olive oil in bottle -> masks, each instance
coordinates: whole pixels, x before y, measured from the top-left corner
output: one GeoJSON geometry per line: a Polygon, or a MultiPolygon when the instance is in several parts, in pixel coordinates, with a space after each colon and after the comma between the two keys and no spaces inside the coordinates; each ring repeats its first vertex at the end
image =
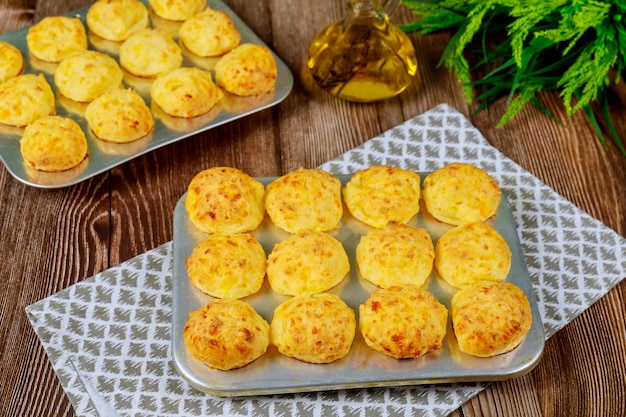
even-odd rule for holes
{"type": "Polygon", "coordinates": [[[344,100],[359,102],[369,102],[386,99],[397,95],[408,87],[417,71],[417,62],[413,45],[407,35],[389,21],[389,16],[397,6],[400,0],[389,0],[382,6],[379,0],[348,0],[349,9],[344,20],[330,25],[315,36],[309,47],[307,66],[313,78],[321,88],[344,100]]]}

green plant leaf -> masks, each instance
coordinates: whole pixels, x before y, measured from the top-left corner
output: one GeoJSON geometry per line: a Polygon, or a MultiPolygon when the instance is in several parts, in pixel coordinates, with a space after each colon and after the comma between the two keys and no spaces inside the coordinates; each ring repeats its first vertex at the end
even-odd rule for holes
{"type": "Polygon", "coordinates": [[[537,93],[544,91],[558,91],[569,116],[582,109],[605,147],[607,143],[598,117],[592,110],[592,104],[599,103],[600,113],[610,136],[624,156],[626,151],[611,119],[608,109],[607,90],[614,76],[614,82],[621,82],[626,68],[626,0],[524,0],[402,0],[403,4],[411,10],[417,19],[401,27],[408,32],[416,31],[425,34],[447,31],[453,34],[437,66],[444,65],[457,76],[468,102],[478,101],[477,111],[481,111],[500,98],[507,96],[507,107],[497,126],[507,124],[528,102],[536,106],[551,119],[557,120],[541,103],[537,93]]]}

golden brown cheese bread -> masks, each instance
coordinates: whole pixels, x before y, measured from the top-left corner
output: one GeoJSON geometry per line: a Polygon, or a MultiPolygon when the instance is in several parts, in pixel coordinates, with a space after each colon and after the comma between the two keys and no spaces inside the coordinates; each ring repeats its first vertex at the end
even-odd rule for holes
{"type": "Polygon", "coordinates": [[[264,201],[265,189],[263,184],[242,171],[235,168],[225,167],[214,167],[199,172],[190,182],[185,202],[188,217],[197,228],[204,232],[211,233],[240,233],[254,230],[263,220],[265,214],[264,201]]]}
{"type": "Polygon", "coordinates": [[[230,51],[240,43],[241,36],[227,12],[210,9],[209,7],[183,22],[179,30],[179,36],[182,42],[190,51],[199,56],[204,57],[214,57],[222,55],[230,51]]]}
{"type": "Polygon", "coordinates": [[[141,77],[156,77],[167,73],[179,67],[182,63],[182,50],[169,33],[161,29],[153,28],[146,28],[138,31],[133,34],[120,45],[119,58],[121,67],[132,74],[141,77]]]}
{"type": "Polygon", "coordinates": [[[215,69],[216,83],[230,93],[241,96],[258,96],[269,92],[273,90],[275,86],[277,77],[277,69],[276,62],[270,50],[265,46],[246,43],[236,47],[222,57],[216,64],[215,69]]]}
{"type": "Polygon", "coordinates": [[[482,282],[458,291],[451,299],[451,318],[454,331],[460,350],[471,355],[482,357],[489,357],[508,352],[514,349],[522,342],[532,325],[532,316],[529,302],[524,292],[514,284],[508,283],[482,282]]]}
{"type": "Polygon", "coordinates": [[[80,19],[75,17],[59,16],[50,16],[44,18],[36,24],[30,27],[26,35],[27,45],[30,52],[34,57],[46,62],[59,62],[72,52],[82,50],[86,50],[88,46],[87,38],[85,29],[80,19]]]}
{"type": "Polygon", "coordinates": [[[371,295],[359,308],[359,327],[366,343],[370,348],[389,356],[399,359],[418,358],[429,352],[440,350],[443,345],[443,340],[446,334],[447,319],[448,313],[446,308],[429,292],[414,285],[404,285],[391,287],[379,290],[371,295]]]}
{"type": "Polygon", "coordinates": [[[279,352],[287,356],[306,362],[318,364],[329,363],[347,356],[354,340],[356,329],[355,313],[344,301],[334,294],[323,293],[294,297],[282,303],[276,307],[270,327],[271,337],[271,343],[277,347],[279,352]]]}
{"type": "Polygon", "coordinates": [[[496,214],[501,198],[501,191],[496,181],[484,169],[465,163],[452,163],[433,172],[425,178],[423,186],[423,198],[427,210],[437,220],[453,225],[457,225],[486,220],[496,214]]]}
{"type": "Polygon", "coordinates": [[[296,296],[324,292],[338,285],[348,274],[350,267],[349,259],[340,241],[323,232],[309,230],[300,232],[276,244],[268,256],[267,273],[268,280],[273,290],[280,294],[296,296]]]}
{"type": "Polygon", "coordinates": [[[263,355],[269,346],[270,336],[270,324],[258,314],[252,306],[240,300],[233,299],[214,300],[199,309],[191,312],[188,317],[183,333],[183,339],[187,350],[192,357],[210,367],[222,370],[229,370],[239,368],[249,364],[263,355]]]}
{"type": "Polygon", "coordinates": [[[8,125],[20,127],[25,126],[41,117],[56,114],[55,98],[51,87],[42,74],[23,74],[10,79],[5,82],[0,84],[0,122],[8,125]]]}
{"type": "Polygon", "coordinates": [[[247,233],[229,235],[215,234],[209,236],[198,243],[193,250],[191,254],[185,261],[189,276],[193,284],[204,293],[217,298],[242,298],[258,292],[263,283],[266,271],[266,257],[263,247],[253,236],[247,233]]]}
{"type": "Polygon", "coordinates": [[[20,150],[26,163],[33,169],[49,172],[58,172],[67,170],[80,164],[88,156],[88,146],[84,133],[80,127],[73,119],[60,116],[45,116],[28,125],[25,130],[20,142],[20,150]]]}
{"type": "Polygon", "coordinates": [[[123,79],[123,73],[116,60],[104,53],[90,50],[72,52],[62,60],[56,70],[54,76],[54,80],[59,93],[72,100],[79,102],[90,102],[101,95],[112,90],[120,87],[123,79]]]}
{"type": "Polygon", "coordinates": [[[480,281],[504,281],[511,267],[511,252],[505,239],[492,227],[481,222],[476,222],[453,228],[443,234],[438,240],[435,247],[435,256],[434,265],[440,276],[451,285],[458,288],[466,287],[480,281]]]}
{"type": "Polygon", "coordinates": [[[357,171],[343,189],[344,200],[349,211],[357,219],[373,227],[382,227],[388,222],[406,223],[419,212],[420,190],[420,176],[416,172],[386,165],[378,165],[357,171]]]}
{"type": "Polygon", "coordinates": [[[8,42],[0,41],[0,84],[21,74],[24,67],[23,57],[20,50],[8,42]]]}
{"type": "Polygon", "coordinates": [[[115,89],[97,98],[88,105],[84,114],[90,128],[97,137],[105,141],[115,143],[127,143],[136,141],[151,132],[154,126],[154,120],[151,112],[140,95],[132,89],[115,89]]]}
{"type": "Polygon", "coordinates": [[[90,32],[104,39],[115,41],[125,41],[129,36],[138,31],[149,26],[149,16],[147,7],[140,0],[97,0],[88,10],[86,16],[86,21],[90,32]]]}
{"type": "Polygon", "coordinates": [[[165,113],[177,117],[192,118],[206,113],[214,107],[223,96],[222,92],[213,82],[210,72],[202,70],[196,67],[185,67],[178,68],[156,78],[151,89],[151,98],[165,113]]]}
{"type": "Polygon", "coordinates": [[[166,20],[179,21],[187,20],[197,13],[203,10],[206,6],[206,0],[148,0],[149,4],[156,15],[166,20]]]}
{"type": "Polygon", "coordinates": [[[331,174],[323,170],[301,168],[295,171],[290,172],[274,180],[267,186],[266,199],[266,210],[273,223],[280,228],[292,233],[304,230],[328,231],[337,227],[343,214],[343,208],[341,200],[341,182],[331,174]]]}
{"type": "Polygon", "coordinates": [[[430,236],[426,229],[414,227],[401,223],[390,222],[381,228],[373,230],[361,237],[356,249],[356,260],[361,276],[381,288],[386,288],[397,285],[412,284],[422,286],[431,273],[435,254],[433,244],[430,236]]]}

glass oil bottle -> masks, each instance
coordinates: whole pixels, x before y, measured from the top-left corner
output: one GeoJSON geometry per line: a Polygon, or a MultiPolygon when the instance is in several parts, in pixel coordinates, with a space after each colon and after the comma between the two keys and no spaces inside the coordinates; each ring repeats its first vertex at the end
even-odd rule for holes
{"type": "Polygon", "coordinates": [[[383,3],[378,0],[348,0],[348,11],[342,21],[332,24],[316,35],[309,46],[307,66],[313,78],[321,88],[342,99],[357,102],[371,102],[393,97],[405,90],[410,84],[417,71],[417,61],[414,48],[411,41],[403,31],[389,21],[389,18],[401,0],[387,0],[383,3]]]}

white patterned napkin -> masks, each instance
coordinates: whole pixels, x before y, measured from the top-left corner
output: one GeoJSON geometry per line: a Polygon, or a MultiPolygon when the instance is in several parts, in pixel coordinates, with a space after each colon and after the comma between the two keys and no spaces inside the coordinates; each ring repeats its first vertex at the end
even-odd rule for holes
{"type": "MultiPolygon", "coordinates": [[[[172,265],[172,243],[169,242],[27,307],[29,319],[47,352],[60,380],[78,415],[98,417],[119,415],[124,416],[189,416],[228,415],[251,416],[274,415],[445,416],[482,390],[487,383],[448,384],[393,388],[361,389],[239,398],[220,398],[194,390],[177,374],[170,361],[172,265]]],[[[466,118],[448,105],[443,104],[402,124],[321,166],[334,174],[349,174],[373,164],[387,164],[420,171],[432,171],[453,161],[463,161],[483,167],[497,180],[510,203],[533,284],[547,337],[555,333],[626,277],[626,240],[570,203],[532,175],[491,146],[466,118]]]]}

